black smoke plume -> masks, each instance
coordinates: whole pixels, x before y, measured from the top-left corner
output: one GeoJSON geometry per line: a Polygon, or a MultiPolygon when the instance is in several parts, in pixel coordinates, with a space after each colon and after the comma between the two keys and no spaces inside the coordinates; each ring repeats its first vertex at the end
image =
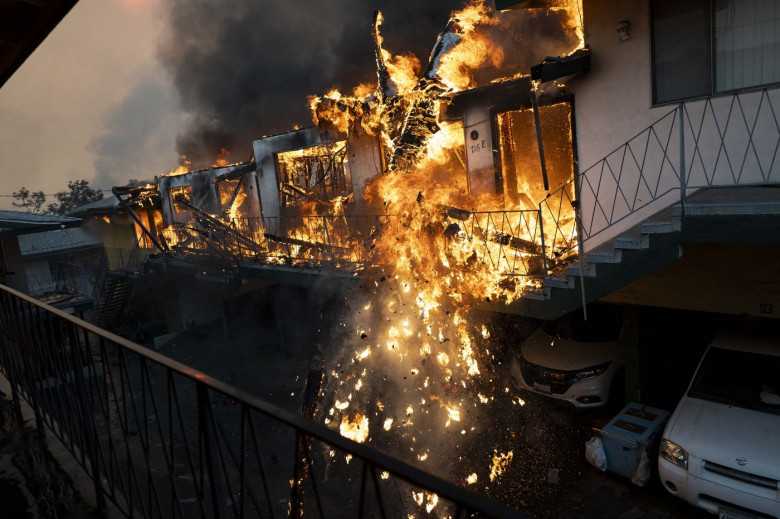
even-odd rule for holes
{"type": "MultiPolygon", "coordinates": [[[[159,58],[172,77],[183,109],[187,114],[187,125],[177,137],[177,151],[197,167],[210,165],[222,147],[227,149],[235,161],[249,159],[252,139],[312,124],[306,100],[308,95],[325,93],[334,86],[346,92],[359,83],[375,81],[375,68],[371,30],[373,10],[382,9],[385,20],[382,30],[385,48],[394,54],[413,53],[425,64],[438,34],[444,27],[452,11],[463,8],[466,2],[455,0],[348,0],[334,1],[312,0],[220,0],[166,0],[166,29],[160,43],[159,58]]],[[[545,50],[528,52],[539,47],[540,40],[533,41],[532,33],[549,39],[549,27],[561,32],[560,17],[519,11],[505,16],[515,17],[513,28],[519,48],[512,51],[513,61],[519,56],[533,55],[522,67],[525,71],[548,54],[545,50]]]]}

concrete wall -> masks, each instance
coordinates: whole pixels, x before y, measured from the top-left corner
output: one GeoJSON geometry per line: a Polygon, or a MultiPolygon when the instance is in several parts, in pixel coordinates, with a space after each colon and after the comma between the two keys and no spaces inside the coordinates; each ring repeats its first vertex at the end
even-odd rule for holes
{"type": "MultiPolygon", "coordinates": [[[[575,97],[575,113],[579,171],[593,181],[594,189],[590,190],[587,182],[581,181],[581,203],[584,227],[594,233],[607,225],[602,211],[613,217],[613,201],[616,190],[611,175],[599,175],[601,168],[588,169],[673,108],[668,106],[652,108],[652,87],[649,9],[648,0],[584,0],[585,43],[591,48],[591,70],[570,84],[575,97]],[[631,23],[631,37],[624,41],[618,40],[616,30],[619,23],[625,20],[631,23]],[[597,189],[602,207],[595,206],[595,193],[597,189]]],[[[585,242],[585,249],[589,250],[642,220],[644,215],[636,215],[618,227],[585,242]]],[[[625,209],[620,205],[616,210],[625,209]]]]}
{"type": "Polygon", "coordinates": [[[222,318],[222,296],[218,293],[205,290],[192,278],[181,278],[176,281],[177,306],[178,314],[178,324],[181,330],[186,329],[191,325],[198,325],[214,321],[218,319],[222,318]]]}
{"type": "Polygon", "coordinates": [[[752,245],[699,243],[683,245],[683,255],[680,260],[633,283],[607,296],[604,301],[729,314],[776,318],[780,317],[780,293],[776,290],[780,283],[780,270],[776,269],[780,261],[780,245],[752,245]]]}

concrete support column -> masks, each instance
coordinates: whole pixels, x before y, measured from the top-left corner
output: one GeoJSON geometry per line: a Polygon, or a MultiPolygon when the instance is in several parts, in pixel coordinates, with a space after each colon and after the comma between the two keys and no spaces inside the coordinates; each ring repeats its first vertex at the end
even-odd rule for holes
{"type": "Polygon", "coordinates": [[[640,333],[636,307],[633,305],[624,305],[624,319],[626,320],[625,327],[627,338],[625,345],[625,368],[626,402],[641,402],[641,385],[640,362],[640,344],[639,335],[640,333]]]}

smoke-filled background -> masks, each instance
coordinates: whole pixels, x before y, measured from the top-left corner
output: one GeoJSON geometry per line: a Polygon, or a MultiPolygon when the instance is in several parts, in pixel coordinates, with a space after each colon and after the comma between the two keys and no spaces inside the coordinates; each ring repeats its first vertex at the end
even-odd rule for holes
{"type": "MultiPolygon", "coordinates": [[[[345,92],[360,83],[375,81],[376,71],[371,33],[374,9],[382,10],[385,20],[382,30],[385,48],[394,54],[412,53],[425,65],[438,33],[443,29],[452,11],[463,7],[466,2],[450,0],[384,0],[347,0],[331,3],[314,0],[249,2],[245,0],[168,0],[165,12],[165,29],[160,41],[158,58],[172,78],[187,120],[177,136],[177,153],[193,163],[193,167],[209,166],[221,148],[227,149],[235,161],[248,159],[251,153],[251,141],[265,135],[277,133],[312,124],[306,100],[308,95],[325,93],[334,86],[345,92]]],[[[497,31],[499,41],[505,49],[503,69],[528,72],[531,65],[563,48],[560,41],[567,38],[561,24],[562,14],[520,10],[500,14],[504,27],[511,26],[513,31],[497,31]]]]}
{"type": "MultiPolygon", "coordinates": [[[[306,96],[374,80],[375,70],[371,33],[372,12],[379,7],[385,14],[385,47],[394,54],[414,53],[424,65],[439,32],[443,29],[451,11],[463,7],[462,0],[411,0],[346,0],[338,2],[297,1],[203,0],[82,0],[0,91],[0,115],[5,123],[0,130],[0,174],[8,194],[22,186],[51,193],[64,189],[69,180],[85,178],[95,187],[105,189],[136,179],[148,179],[175,168],[186,154],[195,167],[210,165],[223,146],[235,161],[249,159],[252,139],[311,124],[306,96]]],[[[514,71],[526,71],[546,56],[560,54],[562,37],[574,37],[560,28],[561,13],[521,10],[500,14],[501,19],[511,19],[516,31],[503,34],[514,47],[503,57],[517,61],[514,71]]],[[[0,200],[2,208],[13,208],[8,197],[0,200]]]]}

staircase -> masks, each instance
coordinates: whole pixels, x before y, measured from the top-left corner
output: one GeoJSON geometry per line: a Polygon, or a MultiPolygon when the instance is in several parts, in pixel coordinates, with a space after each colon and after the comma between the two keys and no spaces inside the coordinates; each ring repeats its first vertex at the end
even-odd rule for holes
{"type": "Polygon", "coordinates": [[[95,301],[95,305],[93,309],[93,324],[102,327],[121,313],[124,309],[132,293],[132,285],[130,280],[127,275],[118,272],[108,271],[105,276],[101,293],[99,299],[95,301]]]}
{"type": "Polygon", "coordinates": [[[702,190],[686,199],[685,204],[677,204],[663,210],[633,228],[584,255],[582,264],[576,263],[567,267],[565,277],[545,277],[539,290],[530,292],[521,300],[507,306],[504,311],[542,319],[553,319],[582,307],[583,299],[586,304],[598,300],[680,259],[683,244],[694,243],[751,244],[777,244],[780,233],[780,187],[730,187],[702,190]]]}
{"type": "Polygon", "coordinates": [[[149,253],[147,249],[142,249],[137,246],[132,249],[105,249],[94,283],[93,298],[93,324],[102,327],[115,318],[124,310],[132,294],[133,283],[139,276],[144,262],[149,253]]]}

